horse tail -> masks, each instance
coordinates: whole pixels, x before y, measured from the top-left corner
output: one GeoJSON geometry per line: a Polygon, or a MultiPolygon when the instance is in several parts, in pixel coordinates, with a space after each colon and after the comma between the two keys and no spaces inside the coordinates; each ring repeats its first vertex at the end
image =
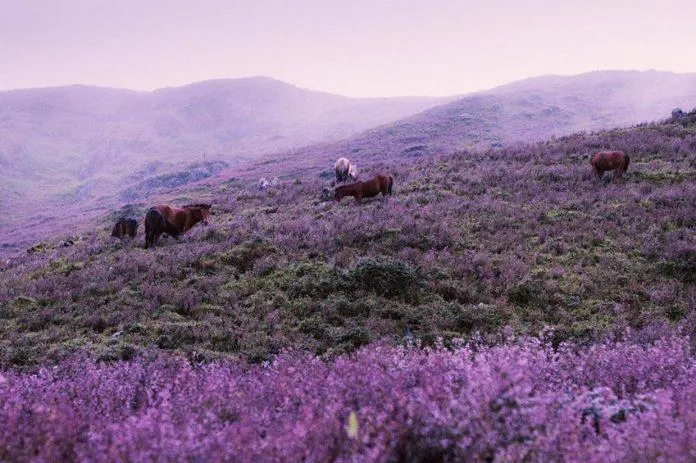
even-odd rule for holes
{"type": "Polygon", "coordinates": [[[389,178],[388,191],[388,192],[390,196],[392,196],[393,178],[390,174],[389,178]]]}
{"type": "Polygon", "coordinates": [[[113,227],[111,236],[114,237],[120,237],[119,234],[121,221],[119,220],[113,227]]]}
{"type": "Polygon", "coordinates": [[[624,171],[626,171],[627,170],[630,163],[630,159],[629,155],[626,154],[624,155],[625,159],[624,171]]]}
{"type": "Polygon", "coordinates": [[[165,226],[166,221],[160,212],[156,208],[151,208],[147,213],[145,219],[145,237],[146,239],[145,244],[145,248],[148,248],[149,245],[154,243],[157,237],[162,231],[165,226]]]}

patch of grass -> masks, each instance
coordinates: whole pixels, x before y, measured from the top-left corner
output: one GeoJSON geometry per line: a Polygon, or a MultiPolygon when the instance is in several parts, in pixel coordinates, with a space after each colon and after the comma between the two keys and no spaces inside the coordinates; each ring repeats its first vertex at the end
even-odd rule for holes
{"type": "Polygon", "coordinates": [[[691,182],[696,181],[696,170],[687,169],[685,170],[676,170],[663,169],[659,170],[647,170],[632,172],[631,175],[642,181],[645,181],[659,185],[681,183],[687,181],[691,182]]]}
{"type": "Polygon", "coordinates": [[[262,257],[276,252],[276,248],[261,240],[254,240],[252,241],[243,243],[231,250],[219,256],[220,261],[224,264],[234,266],[239,272],[244,273],[252,269],[256,260],[262,257]]]}
{"type": "Polygon", "coordinates": [[[384,256],[361,259],[353,270],[348,272],[347,276],[351,281],[352,285],[357,289],[372,292],[383,297],[400,299],[410,302],[417,302],[423,285],[423,280],[413,268],[403,262],[384,256]]]}

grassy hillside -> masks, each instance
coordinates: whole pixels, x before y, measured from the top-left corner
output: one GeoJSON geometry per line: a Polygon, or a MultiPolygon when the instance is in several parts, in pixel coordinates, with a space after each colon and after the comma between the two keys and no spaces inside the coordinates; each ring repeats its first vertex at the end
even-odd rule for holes
{"type": "Polygon", "coordinates": [[[98,214],[146,198],[154,198],[161,188],[150,188],[168,179],[188,183],[216,174],[220,166],[234,168],[245,162],[273,152],[314,142],[344,138],[371,127],[396,120],[449,100],[445,98],[378,98],[358,99],[305,90],[272,79],[258,78],[208,81],[181,87],[145,92],[81,86],[0,92],[0,249],[0,258],[47,236],[41,234],[47,221],[59,229],[67,227],[83,231],[98,214]],[[31,212],[20,214],[9,213],[17,209],[31,212]]]}
{"type": "Polygon", "coordinates": [[[492,341],[506,333],[536,334],[545,327],[554,328],[554,340],[594,340],[610,332],[680,323],[693,327],[696,292],[696,119],[693,113],[659,124],[573,135],[534,144],[519,144],[495,150],[465,152],[404,163],[363,164],[363,176],[386,171],[395,177],[395,195],[387,201],[376,199],[358,207],[347,199],[339,204],[317,200],[331,162],[301,171],[290,171],[281,162],[252,166],[223,181],[212,177],[192,188],[183,187],[170,194],[175,203],[212,199],[215,214],[209,227],[198,226],[179,241],[166,241],[152,250],[144,250],[142,226],[135,244],[108,237],[111,222],[105,221],[99,231],[79,236],[73,246],[60,246],[62,238],[36,246],[31,253],[5,261],[0,272],[0,365],[31,365],[81,350],[103,359],[128,358],[147,346],[186,353],[200,359],[233,355],[259,362],[289,346],[332,355],[377,341],[400,344],[407,334],[425,343],[480,334],[492,341]],[[623,183],[590,179],[588,154],[600,148],[622,149],[631,155],[631,165],[623,183]],[[256,178],[275,171],[282,181],[280,187],[258,192],[256,178]]]}
{"type": "Polygon", "coordinates": [[[345,155],[362,165],[382,160],[408,159],[474,149],[506,146],[518,141],[532,141],[583,130],[600,129],[656,119],[676,107],[691,108],[696,100],[696,76],[688,74],[613,71],[566,77],[550,76],[525,80],[459,99],[409,98],[355,99],[304,90],[267,78],[208,81],[176,88],[144,92],[76,86],[50,89],[23,90],[0,93],[0,212],[0,259],[46,237],[47,223],[54,223],[54,229],[86,230],[100,214],[138,201],[155,200],[163,188],[146,188],[168,178],[188,179],[190,183],[201,179],[200,164],[227,165],[226,176],[239,176],[239,169],[248,169],[249,161],[264,156],[273,169],[285,165],[285,171],[299,171],[319,160],[323,163],[345,155]],[[17,209],[31,212],[24,214],[4,213],[17,209]]]}
{"type": "MultiPolygon", "coordinates": [[[[371,127],[399,119],[448,100],[444,98],[403,98],[357,99],[306,90],[268,78],[252,78],[208,81],[181,87],[145,92],[83,86],[20,90],[0,92],[0,177],[4,193],[0,205],[4,209],[20,201],[33,201],[42,205],[57,195],[98,182],[103,193],[110,192],[129,175],[152,162],[170,164],[220,159],[230,162],[319,141],[340,139],[371,127]]],[[[99,194],[89,194],[86,199],[95,200],[99,194]]]]}

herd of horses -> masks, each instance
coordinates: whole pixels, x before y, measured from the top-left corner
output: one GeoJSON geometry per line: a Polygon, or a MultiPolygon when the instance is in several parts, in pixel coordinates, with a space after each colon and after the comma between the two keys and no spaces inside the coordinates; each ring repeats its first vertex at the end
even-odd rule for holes
{"type": "MultiPolygon", "coordinates": [[[[155,244],[162,234],[167,234],[176,239],[184,233],[200,222],[207,224],[212,204],[199,203],[187,205],[178,208],[167,205],[155,205],[147,211],[144,222],[145,226],[145,248],[155,244]]],[[[336,184],[345,183],[335,187],[333,199],[338,201],[347,196],[352,196],[359,205],[363,198],[369,198],[374,197],[381,193],[383,197],[391,196],[393,187],[393,177],[389,175],[379,174],[366,181],[358,181],[357,168],[347,158],[343,157],[337,160],[334,167],[336,179],[336,184]]],[[[630,162],[629,156],[620,151],[598,151],[591,157],[590,162],[594,174],[597,179],[601,179],[604,172],[614,170],[616,179],[620,179],[627,169],[630,162]]],[[[133,217],[123,217],[117,221],[112,230],[112,236],[119,238],[128,236],[133,238],[137,235],[138,221],[133,217]]]]}
{"type": "MultiPolygon", "coordinates": [[[[145,248],[155,244],[161,235],[165,233],[176,239],[184,233],[200,222],[207,224],[212,204],[191,204],[178,208],[167,205],[156,205],[149,209],[144,219],[145,229],[145,248]]],[[[131,217],[125,217],[118,220],[112,231],[112,236],[119,238],[127,236],[134,238],[137,233],[138,223],[136,219],[131,217]]]]}

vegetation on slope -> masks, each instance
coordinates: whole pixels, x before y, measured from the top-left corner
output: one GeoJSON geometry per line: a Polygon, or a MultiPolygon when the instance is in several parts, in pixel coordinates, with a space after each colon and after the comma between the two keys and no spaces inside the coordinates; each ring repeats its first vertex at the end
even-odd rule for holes
{"type": "Polygon", "coordinates": [[[691,106],[696,99],[696,74],[679,74],[655,72],[613,71],[601,71],[572,76],[546,76],[519,81],[434,107],[412,116],[363,132],[347,140],[301,148],[307,154],[323,150],[372,158],[419,157],[465,150],[478,150],[506,146],[516,142],[535,142],[555,136],[564,136],[572,133],[626,126],[648,121],[653,121],[673,108],[685,104],[691,106]]]}
{"type": "Polygon", "coordinates": [[[202,365],[165,355],[153,355],[133,361],[99,365],[78,356],[35,374],[15,371],[0,373],[0,458],[4,461],[243,461],[298,462],[302,461],[521,462],[691,461],[696,423],[696,362],[683,338],[667,338],[648,345],[632,342],[599,344],[588,348],[567,344],[558,350],[548,343],[530,340],[492,347],[473,343],[450,350],[436,349],[366,347],[356,354],[327,362],[299,352],[284,353],[269,363],[249,366],[241,362],[218,362],[202,365]]]}
{"type": "Polygon", "coordinates": [[[316,200],[325,182],[317,170],[264,192],[235,179],[209,190],[216,213],[209,227],[196,227],[180,241],[170,241],[148,251],[142,249],[142,229],[136,243],[117,243],[105,230],[91,234],[73,246],[53,248],[46,246],[7,263],[0,273],[0,364],[29,365],[79,350],[103,359],[129,358],[147,346],[185,352],[197,359],[233,355],[259,362],[289,346],[326,354],[340,353],[379,340],[397,344],[410,334],[428,345],[437,339],[467,338],[478,332],[491,341],[508,332],[536,334],[546,326],[554,328],[554,340],[590,340],[625,329],[681,322],[693,327],[696,284],[696,124],[680,118],[667,123],[574,136],[484,152],[467,152],[405,164],[379,164],[363,170],[362,176],[385,170],[395,177],[395,196],[387,201],[372,200],[359,207],[347,200],[339,204],[316,200]],[[621,149],[632,157],[624,182],[594,182],[589,175],[588,154],[602,148],[621,149]]]}

